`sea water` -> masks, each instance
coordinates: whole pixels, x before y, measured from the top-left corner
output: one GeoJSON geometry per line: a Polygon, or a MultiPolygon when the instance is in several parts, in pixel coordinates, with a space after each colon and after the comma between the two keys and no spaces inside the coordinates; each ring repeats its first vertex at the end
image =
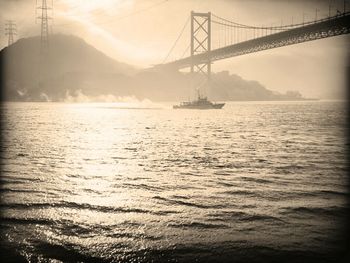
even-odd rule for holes
{"type": "Polygon", "coordinates": [[[288,260],[295,262],[329,262],[341,254],[348,206],[346,104],[338,101],[301,101],[297,102],[230,102],[222,110],[173,110],[170,104],[159,104],[155,107],[122,107],[118,104],[12,103],[2,103],[1,218],[1,238],[5,258],[16,261],[22,259],[33,262],[191,262],[260,262],[288,260]]]}

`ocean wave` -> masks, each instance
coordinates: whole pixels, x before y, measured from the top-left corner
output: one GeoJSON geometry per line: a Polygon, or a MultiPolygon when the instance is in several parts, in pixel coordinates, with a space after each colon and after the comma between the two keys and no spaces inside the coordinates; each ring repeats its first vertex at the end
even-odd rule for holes
{"type": "Polygon", "coordinates": [[[195,203],[180,200],[176,200],[162,197],[158,196],[154,196],[153,199],[162,200],[160,201],[165,201],[165,202],[177,205],[181,205],[186,206],[200,208],[208,209],[215,208],[223,208],[226,206],[224,205],[219,204],[215,205],[207,205],[195,203]]]}
{"type": "Polygon", "coordinates": [[[124,183],[120,186],[126,187],[132,189],[141,189],[151,191],[158,192],[160,190],[166,188],[164,187],[159,185],[155,187],[150,185],[142,184],[125,183],[124,183]]]}
{"type": "Polygon", "coordinates": [[[268,215],[256,214],[248,214],[244,216],[239,220],[252,222],[257,221],[274,221],[274,223],[279,222],[284,222],[285,224],[285,221],[277,217],[268,215]]]}
{"type": "Polygon", "coordinates": [[[87,224],[86,222],[76,222],[72,220],[66,219],[40,218],[30,218],[4,217],[0,217],[0,222],[2,227],[7,227],[10,225],[42,225],[49,226],[51,231],[57,235],[62,237],[62,235],[71,237],[74,236],[81,238],[92,238],[104,236],[104,237],[117,238],[125,238],[137,240],[144,239],[153,241],[162,239],[162,236],[157,236],[147,233],[131,231],[125,231],[132,229],[136,227],[139,227],[144,224],[133,222],[124,222],[114,225],[87,224]]]}
{"type": "Polygon", "coordinates": [[[332,195],[347,196],[349,196],[350,194],[349,192],[343,192],[328,190],[320,190],[319,193],[323,194],[332,195]]]}
{"type": "Polygon", "coordinates": [[[241,163],[227,163],[225,164],[217,164],[213,166],[213,168],[220,169],[236,169],[241,168],[245,165],[241,163]]]}
{"type": "Polygon", "coordinates": [[[221,211],[223,212],[218,212],[209,214],[208,217],[209,217],[211,221],[215,221],[232,222],[232,221],[239,222],[245,222],[250,221],[248,222],[261,221],[268,221],[281,222],[285,222],[285,221],[278,217],[262,214],[253,214],[240,211],[221,211]]]}
{"type": "Polygon", "coordinates": [[[294,192],[280,191],[272,190],[268,191],[248,190],[227,190],[219,193],[222,194],[232,196],[242,196],[250,198],[255,198],[261,200],[277,201],[302,198],[311,196],[315,196],[315,194],[314,193],[304,192],[294,192]]]}
{"type": "Polygon", "coordinates": [[[2,188],[4,187],[0,188],[0,192],[6,193],[6,192],[23,193],[43,193],[48,194],[48,193],[44,191],[40,191],[31,189],[20,189],[6,188],[2,188]]]}
{"type": "Polygon", "coordinates": [[[39,178],[22,177],[12,176],[2,175],[1,178],[1,183],[4,184],[21,184],[31,182],[37,182],[42,180],[39,178]]]}
{"type": "Polygon", "coordinates": [[[197,222],[191,222],[189,223],[180,223],[174,224],[176,223],[168,224],[168,226],[178,228],[190,228],[207,229],[219,229],[228,228],[230,227],[224,224],[216,224],[197,222]]]}
{"type": "Polygon", "coordinates": [[[248,215],[247,213],[240,211],[223,211],[219,212],[215,212],[211,213],[208,214],[208,218],[211,220],[218,221],[225,221],[229,222],[231,219],[240,218],[248,215]]]}
{"type": "Polygon", "coordinates": [[[237,195],[252,196],[256,195],[256,191],[242,190],[230,190],[222,192],[224,194],[233,195],[237,195]]]}
{"type": "Polygon", "coordinates": [[[53,244],[45,241],[41,241],[36,244],[34,254],[37,258],[33,261],[36,262],[36,261],[41,262],[40,257],[43,257],[47,259],[51,259],[58,260],[64,262],[109,262],[105,259],[100,257],[94,257],[96,256],[86,254],[81,250],[77,247],[73,247],[68,245],[62,244],[53,244]]]}
{"type": "Polygon", "coordinates": [[[101,236],[113,238],[125,238],[137,240],[137,239],[158,240],[162,238],[161,236],[150,235],[143,232],[131,231],[127,231],[129,230],[142,225],[141,223],[131,222],[124,222],[114,225],[87,224],[86,222],[80,223],[74,222],[70,220],[60,220],[55,222],[53,226],[53,230],[59,235],[76,236],[80,238],[95,237],[101,237],[101,236]]]}
{"type": "Polygon", "coordinates": [[[260,178],[248,177],[244,176],[239,178],[243,179],[245,181],[260,183],[264,184],[268,184],[273,183],[273,181],[265,179],[260,178]]]}
{"type": "Polygon", "coordinates": [[[125,207],[119,207],[101,206],[84,203],[64,202],[58,203],[1,203],[0,208],[11,209],[31,209],[29,208],[38,209],[63,208],[80,209],[84,209],[108,213],[139,213],[159,215],[165,215],[173,213],[177,213],[177,211],[163,210],[157,210],[159,211],[145,209],[125,207]]]}
{"type": "MultiPolygon", "coordinates": [[[[106,237],[117,238],[124,238],[137,240],[141,239],[144,240],[148,240],[153,241],[162,240],[163,237],[161,236],[156,236],[142,233],[132,232],[115,232],[111,231],[111,232],[104,233],[106,237]]],[[[99,236],[101,233],[100,231],[99,236]]]]}
{"type": "Polygon", "coordinates": [[[349,208],[344,207],[332,206],[330,207],[293,207],[283,208],[283,210],[279,213],[287,215],[303,215],[322,216],[335,216],[340,217],[347,216],[349,213],[349,208]]]}
{"type": "Polygon", "coordinates": [[[238,183],[231,183],[220,181],[218,181],[217,184],[220,185],[229,187],[234,186],[238,185],[236,184],[238,183]]]}
{"type": "Polygon", "coordinates": [[[23,224],[28,225],[26,224],[35,225],[39,224],[42,225],[50,225],[54,223],[52,220],[48,219],[42,219],[24,218],[6,217],[2,217],[1,215],[0,220],[1,223],[20,224],[23,224]]]}
{"type": "MultiPolygon", "coordinates": [[[[339,250],[328,251],[320,250],[313,251],[302,249],[295,249],[279,247],[274,247],[267,245],[259,244],[251,241],[239,240],[234,241],[214,242],[197,242],[189,244],[179,244],[158,248],[143,248],[135,250],[130,250],[120,244],[111,244],[95,245],[91,250],[75,245],[73,246],[68,243],[54,243],[46,241],[38,242],[35,247],[29,253],[32,262],[49,262],[53,261],[70,262],[104,263],[111,262],[129,263],[134,262],[146,263],[147,262],[177,262],[181,263],[188,262],[238,262],[236,263],[249,262],[258,263],[267,262],[342,262],[344,254],[339,254],[339,250]]],[[[24,262],[27,260],[24,259],[17,262],[24,262]]]]}

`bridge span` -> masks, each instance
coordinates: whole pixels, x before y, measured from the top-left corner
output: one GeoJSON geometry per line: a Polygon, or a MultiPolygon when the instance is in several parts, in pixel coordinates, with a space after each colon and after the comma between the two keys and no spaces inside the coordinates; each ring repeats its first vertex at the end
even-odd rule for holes
{"type": "Polygon", "coordinates": [[[255,27],[243,25],[223,19],[216,21],[212,21],[212,13],[199,13],[191,12],[191,52],[190,56],[163,64],[156,65],[156,67],[179,69],[191,67],[193,73],[197,66],[197,70],[210,76],[210,64],[215,61],[261,51],[305,42],[320,39],[346,34],[350,32],[350,12],[307,23],[277,27],[255,27]],[[277,29],[281,32],[275,32],[271,34],[211,50],[211,23],[218,23],[227,26],[239,28],[242,30],[247,30],[251,29],[258,30],[268,30],[277,29]],[[202,31],[202,37],[198,37],[199,31],[202,31]],[[204,70],[204,66],[199,65],[206,65],[208,70],[204,70]],[[203,52],[196,52],[201,48],[203,52]],[[205,20],[199,21],[199,17],[205,20]]]}

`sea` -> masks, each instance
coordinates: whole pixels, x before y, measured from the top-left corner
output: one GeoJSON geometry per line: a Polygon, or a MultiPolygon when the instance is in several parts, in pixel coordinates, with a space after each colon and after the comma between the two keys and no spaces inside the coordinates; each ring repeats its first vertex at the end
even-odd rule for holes
{"type": "Polygon", "coordinates": [[[349,202],[348,157],[349,153],[347,103],[343,101],[275,101],[271,102],[228,102],[222,110],[174,110],[171,103],[71,103],[1,103],[1,110],[1,235],[1,262],[349,262],[346,247],[348,243],[349,202]]]}

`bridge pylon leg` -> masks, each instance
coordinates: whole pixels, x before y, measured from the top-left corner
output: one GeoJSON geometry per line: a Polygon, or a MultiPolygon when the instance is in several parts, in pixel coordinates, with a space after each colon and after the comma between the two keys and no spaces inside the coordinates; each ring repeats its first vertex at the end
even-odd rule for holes
{"type": "Polygon", "coordinates": [[[211,13],[200,13],[191,11],[191,73],[193,81],[192,82],[196,88],[206,87],[207,89],[206,93],[208,93],[210,88],[211,72],[211,62],[209,55],[206,63],[197,63],[194,58],[194,56],[203,53],[209,54],[211,50],[211,13]]]}

